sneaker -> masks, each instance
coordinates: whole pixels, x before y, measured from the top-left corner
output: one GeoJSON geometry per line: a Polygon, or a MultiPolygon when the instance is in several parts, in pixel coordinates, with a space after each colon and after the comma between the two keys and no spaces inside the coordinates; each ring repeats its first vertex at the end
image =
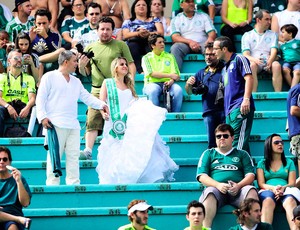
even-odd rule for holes
{"type": "Polygon", "coordinates": [[[92,153],[86,150],[82,150],[84,151],[80,151],[80,155],[79,160],[92,160],[92,153]]]}

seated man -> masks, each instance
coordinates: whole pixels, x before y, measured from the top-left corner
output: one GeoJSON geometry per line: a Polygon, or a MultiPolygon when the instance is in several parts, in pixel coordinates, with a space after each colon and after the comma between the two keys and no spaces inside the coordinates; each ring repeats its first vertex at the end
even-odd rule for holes
{"type": "Polygon", "coordinates": [[[8,55],[7,61],[9,66],[9,72],[7,73],[0,74],[0,137],[3,137],[4,131],[4,120],[10,117],[16,120],[19,118],[27,118],[30,114],[31,109],[35,104],[36,91],[35,86],[35,81],[32,76],[22,72],[22,54],[20,50],[12,50],[8,55]]]}
{"type": "Polygon", "coordinates": [[[171,47],[171,53],[175,56],[179,69],[181,70],[183,62],[184,57],[189,53],[204,53],[204,45],[209,42],[213,42],[216,37],[216,30],[211,20],[207,14],[203,13],[195,12],[195,4],[194,0],[180,0],[180,6],[184,11],[171,20],[171,38],[174,43],[171,47]]]}
{"type": "Polygon", "coordinates": [[[255,199],[249,198],[250,199],[245,199],[240,206],[240,208],[233,211],[234,214],[237,215],[238,219],[237,221],[239,224],[235,226],[230,228],[229,230],[241,230],[245,229],[260,230],[273,230],[272,225],[271,225],[267,223],[261,222],[261,214],[262,216],[261,210],[261,206],[260,201],[255,199]]]}
{"type": "Polygon", "coordinates": [[[22,207],[26,207],[30,204],[31,198],[31,192],[29,187],[24,177],[22,176],[20,171],[10,165],[12,161],[12,156],[10,151],[7,147],[0,146],[0,162],[1,160],[0,169],[0,181],[1,199],[0,204],[1,208],[0,217],[0,229],[21,230],[25,229],[25,228],[29,229],[31,220],[27,218],[22,218],[24,215],[22,211],[22,207]],[[2,213],[7,213],[7,215],[3,215],[2,213]]]}
{"type": "Polygon", "coordinates": [[[281,67],[280,62],[276,61],[278,49],[278,38],[277,34],[269,29],[271,22],[271,17],[270,13],[266,10],[259,10],[255,15],[256,23],[253,30],[245,33],[242,37],[241,43],[243,55],[249,59],[252,72],[253,80],[253,92],[256,92],[258,87],[258,81],[257,77],[258,73],[262,72],[263,70],[267,72],[272,73],[272,79],[273,87],[275,92],[280,92],[282,88],[282,78],[281,67]]]}
{"type": "Polygon", "coordinates": [[[171,106],[171,112],[180,112],[183,98],[182,88],[173,82],[180,80],[180,73],[175,59],[173,55],[168,53],[164,51],[165,45],[163,36],[158,34],[151,34],[148,39],[149,45],[152,49],[152,51],[145,55],[142,59],[142,66],[144,74],[144,81],[145,85],[143,91],[144,94],[148,96],[151,101],[156,105],[159,106],[159,99],[166,87],[169,91],[172,99],[171,106]]]}
{"type": "Polygon", "coordinates": [[[188,204],[187,209],[186,219],[189,221],[189,227],[188,227],[183,230],[207,230],[207,228],[203,227],[202,226],[205,215],[205,208],[203,204],[195,200],[193,200],[188,204]]]}
{"type": "Polygon", "coordinates": [[[205,218],[203,223],[204,227],[211,228],[213,220],[216,214],[218,209],[227,204],[229,204],[238,207],[243,199],[250,198],[258,199],[257,191],[252,184],[255,178],[254,167],[251,157],[246,151],[237,149],[232,147],[234,136],[234,130],[229,124],[221,124],[216,128],[215,133],[217,148],[207,149],[201,156],[198,164],[197,175],[197,180],[206,187],[199,200],[204,205],[206,212],[205,218]]]}
{"type": "Polygon", "coordinates": [[[43,73],[54,69],[58,66],[57,62],[59,54],[64,50],[61,46],[61,37],[59,33],[55,32],[50,29],[50,25],[52,18],[51,14],[48,10],[42,9],[38,9],[35,14],[35,26],[30,32],[30,36],[32,43],[32,52],[39,56],[39,61],[44,64],[44,71],[40,69],[40,77],[43,73]]]}
{"type": "Polygon", "coordinates": [[[156,230],[147,226],[148,220],[148,210],[153,210],[153,208],[151,205],[147,204],[145,200],[132,200],[129,204],[127,208],[128,208],[128,216],[129,220],[131,223],[120,227],[118,230],[133,230],[137,229],[152,230],[156,230]]]}

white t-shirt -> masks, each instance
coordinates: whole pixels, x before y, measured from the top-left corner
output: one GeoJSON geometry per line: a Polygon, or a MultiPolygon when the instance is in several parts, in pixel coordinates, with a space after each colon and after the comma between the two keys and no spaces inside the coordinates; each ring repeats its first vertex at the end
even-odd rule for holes
{"type": "Polygon", "coordinates": [[[216,30],[211,20],[207,14],[205,13],[199,12],[195,12],[194,16],[191,18],[185,17],[187,16],[183,13],[179,13],[176,17],[172,19],[171,24],[171,34],[179,33],[181,36],[187,39],[190,39],[199,43],[202,44],[207,40],[208,36],[207,34],[212,31],[216,31],[216,30]]]}
{"type": "Polygon", "coordinates": [[[281,34],[280,28],[284,25],[287,24],[293,24],[298,28],[298,32],[295,38],[298,39],[300,39],[300,12],[298,11],[291,11],[286,10],[278,12],[277,11],[274,15],[277,17],[278,21],[279,29],[279,34],[281,34]]]}
{"type": "Polygon", "coordinates": [[[264,34],[261,34],[257,33],[256,29],[254,29],[250,31],[245,33],[242,37],[241,42],[241,46],[242,52],[249,50],[252,57],[259,58],[262,53],[264,57],[268,57],[270,54],[272,48],[274,48],[278,49],[278,38],[277,33],[274,32],[270,30],[266,30],[264,34]]]}

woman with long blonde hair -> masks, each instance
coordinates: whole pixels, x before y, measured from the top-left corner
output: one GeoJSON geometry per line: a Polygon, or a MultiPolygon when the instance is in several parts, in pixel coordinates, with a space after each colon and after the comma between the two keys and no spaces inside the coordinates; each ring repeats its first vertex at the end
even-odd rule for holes
{"type": "Polygon", "coordinates": [[[153,105],[152,102],[144,99],[138,99],[132,79],[129,72],[127,59],[118,56],[111,64],[112,79],[105,79],[102,85],[99,98],[108,104],[110,113],[100,112],[105,120],[103,132],[103,138],[98,149],[98,164],[96,171],[98,172],[100,184],[109,184],[146,183],[150,183],[166,181],[172,181],[174,172],[179,168],[170,157],[168,148],[157,133],[167,113],[166,109],[153,105]]]}

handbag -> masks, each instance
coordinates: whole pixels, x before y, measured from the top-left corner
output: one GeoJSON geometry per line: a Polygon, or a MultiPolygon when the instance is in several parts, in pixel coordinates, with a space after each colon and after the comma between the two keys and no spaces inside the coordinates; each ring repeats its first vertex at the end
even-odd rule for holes
{"type": "Polygon", "coordinates": [[[169,87],[164,85],[163,88],[163,102],[164,108],[166,108],[168,112],[172,112],[171,103],[172,98],[171,98],[169,90],[169,87]]]}
{"type": "Polygon", "coordinates": [[[20,114],[21,110],[26,107],[26,103],[23,102],[19,99],[15,99],[10,102],[8,102],[15,110],[17,113],[18,114],[20,114]]]}
{"type": "Polygon", "coordinates": [[[4,133],[4,137],[12,138],[13,137],[30,137],[32,136],[28,133],[26,128],[19,123],[18,124],[17,126],[16,123],[12,123],[14,124],[10,127],[7,127],[4,133]]]}
{"type": "Polygon", "coordinates": [[[215,105],[218,105],[223,106],[224,104],[224,88],[225,88],[223,83],[220,78],[219,85],[216,95],[215,101],[215,105]]]}

